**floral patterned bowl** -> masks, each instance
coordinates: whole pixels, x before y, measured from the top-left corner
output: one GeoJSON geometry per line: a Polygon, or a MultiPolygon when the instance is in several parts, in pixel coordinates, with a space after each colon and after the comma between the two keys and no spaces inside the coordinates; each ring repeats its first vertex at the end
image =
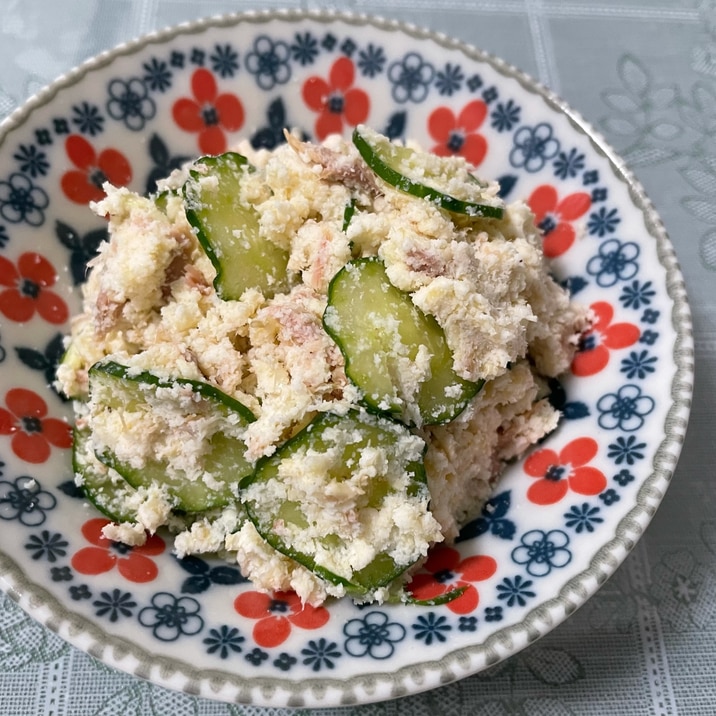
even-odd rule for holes
{"type": "Polygon", "coordinates": [[[639,185],[599,137],[556,98],[515,69],[475,49],[416,28],[356,16],[315,13],[273,12],[232,16],[187,25],[150,36],[93,59],[45,89],[3,123],[0,132],[0,568],[2,587],[39,621],[108,664],[169,687],[225,701],[280,706],[323,706],[383,700],[440,685],[476,672],[507,657],[555,627],[586,600],[620,564],[647,526],[669,483],[685,433],[692,383],[690,316],[680,273],[665,231],[639,185]],[[554,272],[598,317],[560,388],[564,419],[558,430],[506,473],[485,511],[463,530],[457,545],[436,549],[417,578],[423,596],[465,585],[463,597],[441,607],[355,605],[343,600],[320,608],[304,607],[293,594],[260,595],[232,564],[201,558],[175,559],[163,535],[134,550],[99,538],[104,520],[86,504],[72,482],[70,407],[50,386],[70,316],[77,308],[86,266],[107,230],[85,205],[101,196],[103,179],[151,192],[156,180],[193,155],[221,151],[241,136],[259,147],[275,147],[284,126],[296,127],[315,140],[365,121],[392,137],[413,137],[439,154],[459,153],[478,166],[485,177],[498,178],[506,199],[525,198],[537,214],[554,272]]]}

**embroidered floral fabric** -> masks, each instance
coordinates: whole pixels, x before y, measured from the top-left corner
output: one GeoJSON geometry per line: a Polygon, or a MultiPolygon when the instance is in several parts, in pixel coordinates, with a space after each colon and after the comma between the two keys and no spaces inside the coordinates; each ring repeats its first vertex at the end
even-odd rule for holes
{"type": "MultiPolygon", "coordinates": [[[[466,590],[444,610],[418,612],[410,623],[392,620],[382,609],[367,609],[343,625],[341,643],[320,636],[329,612],[302,606],[293,594],[263,595],[248,588],[239,570],[197,558],[182,559],[176,591],[153,587],[159,557],[169,549],[159,536],[132,550],[99,539],[104,519],[90,519],[81,526],[82,543],[70,546],[63,532],[45,526],[58,498],[32,477],[0,474],[0,520],[19,522],[27,528],[26,559],[45,565],[55,583],[66,582],[69,597],[111,624],[131,617],[159,642],[198,635],[202,650],[220,663],[232,659],[247,673],[269,667],[276,673],[325,675],[350,659],[383,661],[407,646],[429,649],[530,604],[544,575],[568,565],[633,482],[644,461],[643,428],[655,405],[645,386],[658,365],[657,288],[638,268],[639,247],[628,236],[599,176],[576,148],[563,145],[550,123],[524,124],[520,105],[453,62],[440,65],[412,52],[396,60],[380,42],[351,48],[349,39],[303,33],[287,41],[265,34],[241,55],[229,44],[165,56],[160,51],[133,76],[117,76],[102,108],[82,102],[34,130],[34,140],[15,149],[16,172],[0,177],[0,248],[8,243],[14,225],[43,225],[50,199],[42,187],[50,144],[61,144],[66,159],[60,187],[66,202],[82,204],[101,197],[102,178],[122,185],[133,177],[132,147],[106,145],[101,134],[109,121],[136,133],[155,118],[158,99],[181,70],[189,79],[186,91],[172,106],[173,131],[193,136],[195,153],[224,151],[228,134],[242,128],[248,109],[224,82],[241,69],[265,92],[275,92],[290,80],[293,67],[308,67],[323,54],[335,59],[303,83],[301,94],[312,121],[305,128],[316,139],[366,120],[372,103],[362,81],[383,75],[395,104],[420,103],[430,93],[447,99],[424,120],[436,154],[461,154],[478,166],[488,152],[487,131],[512,138],[508,164],[517,172],[538,173],[549,163],[554,181],[537,185],[526,198],[545,234],[545,253],[556,259],[570,251],[580,228],[597,241],[583,273],[566,279],[575,294],[589,281],[612,292],[614,300],[591,303],[596,319],[570,369],[581,380],[599,380],[609,368],[621,377],[592,407],[564,398],[566,419],[578,421],[591,409],[604,436],[610,471],[594,466],[598,436],[564,438],[531,453],[523,466],[527,500],[537,507],[565,502],[559,526],[515,531],[509,493],[497,491],[488,514],[470,524],[460,539],[488,533],[510,541],[509,559],[516,571],[496,584],[494,599],[479,604],[483,586],[497,571],[492,555],[463,556],[452,546],[435,550],[412,585],[418,598],[436,598],[457,584],[466,590]],[[251,626],[247,634],[228,624],[207,623],[197,598],[216,585],[243,586],[231,606],[251,626]],[[81,578],[116,571],[127,589],[93,590],[81,578]],[[462,90],[472,97],[456,110],[446,100],[462,90]],[[301,648],[281,648],[299,633],[301,648]],[[570,190],[558,182],[576,178],[570,190]]],[[[621,568],[584,607],[539,642],[485,672],[439,689],[390,702],[322,711],[333,716],[352,714],[713,714],[716,704],[712,682],[716,666],[716,536],[713,450],[716,380],[716,211],[712,190],[716,172],[716,69],[710,53],[716,38],[716,11],[701,3],[646,1],[626,7],[584,3],[568,11],[559,5],[449,0],[437,10],[413,10],[410,3],[360,5],[360,10],[418,23],[476,45],[516,65],[551,87],[601,131],[642,181],[670,233],[687,282],[695,326],[697,378],[689,432],[673,481],[653,523],[621,568]]],[[[101,665],[25,615],[9,597],[0,594],[0,713],[63,716],[71,714],[268,714],[259,707],[223,704],[163,689],[101,665]]],[[[12,4],[0,29],[0,114],[9,113],[40,87],[88,57],[142,33],[208,14],[245,9],[230,2],[126,1],[120,14],[109,5],[45,1],[12,4]]],[[[7,358],[2,327],[36,318],[55,327],[67,321],[68,306],[55,287],[56,266],[35,246],[28,245],[15,262],[0,256],[0,364],[7,358]]],[[[0,396],[1,446],[31,466],[68,447],[71,436],[40,393],[19,387],[0,396]]],[[[68,255],[72,283],[78,286],[104,232],[56,221],[50,228],[68,255]]],[[[24,365],[49,379],[62,349],[59,334],[42,347],[11,347],[24,365]]],[[[275,147],[291,111],[278,99],[269,106],[264,125],[250,139],[255,146],[275,147]]],[[[154,134],[149,147],[154,166],[146,188],[187,158],[172,155],[167,139],[154,134]]],[[[395,137],[403,133],[398,112],[383,130],[395,137]]],[[[506,195],[515,176],[501,177],[506,195]]]]}

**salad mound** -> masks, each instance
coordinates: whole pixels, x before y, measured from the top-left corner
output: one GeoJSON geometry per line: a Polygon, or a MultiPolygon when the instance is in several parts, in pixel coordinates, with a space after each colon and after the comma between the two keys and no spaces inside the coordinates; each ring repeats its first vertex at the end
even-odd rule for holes
{"type": "Polygon", "coordinates": [[[159,528],[172,530],[175,554],[217,553],[238,564],[243,574],[261,590],[292,590],[312,605],[347,595],[358,601],[411,600],[405,587],[433,544],[456,539],[461,527],[477,515],[506,465],[558,425],[559,413],[549,402],[549,381],[567,370],[590,316],[551,278],[532,213],[523,202],[504,203],[496,183],[482,181],[462,158],[433,156],[414,146],[395,143],[362,125],[349,140],[334,135],[318,146],[286,133],[286,143],[271,151],[252,149],[247,142],[220,156],[200,158],[161,181],[157,195],[147,197],[106,183],[106,197],[91,208],[108,219],[109,237],[91,263],[81,313],[73,318],[65,355],[57,371],[57,386],[75,401],[74,476],[90,502],[111,519],[104,536],[136,546],[159,528]]]}

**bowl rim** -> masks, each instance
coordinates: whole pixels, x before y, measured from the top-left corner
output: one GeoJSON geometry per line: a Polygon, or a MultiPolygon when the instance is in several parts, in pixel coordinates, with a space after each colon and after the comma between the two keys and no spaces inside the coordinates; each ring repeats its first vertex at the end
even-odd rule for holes
{"type": "Polygon", "coordinates": [[[593,149],[607,160],[616,180],[626,185],[631,203],[642,213],[647,233],[656,241],[659,261],[666,271],[666,291],[673,304],[671,322],[676,335],[672,356],[675,368],[669,392],[671,403],[664,424],[664,433],[654,457],[651,472],[638,491],[636,505],[618,523],[615,535],[598,550],[587,568],[568,581],[557,595],[531,610],[520,623],[500,629],[481,644],[458,647],[439,659],[402,667],[387,674],[377,671],[347,678],[279,679],[275,677],[243,677],[225,670],[198,670],[183,659],[159,656],[121,637],[107,635],[103,630],[67,608],[45,588],[31,582],[17,562],[0,552],[0,586],[27,614],[76,647],[122,671],[189,694],[232,702],[270,706],[321,707],[369,703],[414,694],[461,679],[507,658],[551,631],[588,600],[619,567],[650,523],[671,481],[687,430],[694,379],[694,351],[692,319],[685,284],[675,251],[664,225],[641,183],[603,136],[583,116],[542,83],[499,57],[451,36],[412,23],[371,14],[337,10],[264,9],[224,13],[178,23],[139,36],[86,59],[32,95],[0,122],[0,151],[11,133],[25,124],[34,111],[51,102],[60,93],[121,57],[132,55],[152,45],[168,43],[180,36],[198,35],[211,30],[247,24],[261,25],[273,21],[292,23],[307,20],[325,24],[337,22],[402,34],[420,41],[430,41],[492,67],[500,75],[517,81],[525,91],[542,99],[550,109],[566,116],[571,126],[588,139],[593,149]]]}

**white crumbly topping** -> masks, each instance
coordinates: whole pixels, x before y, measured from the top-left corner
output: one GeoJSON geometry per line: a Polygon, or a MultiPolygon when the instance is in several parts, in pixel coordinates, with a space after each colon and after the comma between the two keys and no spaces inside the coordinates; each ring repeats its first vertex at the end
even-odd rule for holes
{"type": "Polygon", "coordinates": [[[227,536],[225,544],[227,550],[235,554],[243,575],[259,588],[268,591],[295,591],[302,600],[314,604],[320,604],[330,596],[341,597],[346,594],[345,588],[317,578],[310,570],[271,548],[258,533],[252,523],[247,521],[238,531],[227,536]]]}
{"type": "Polygon", "coordinates": [[[178,533],[174,539],[174,550],[178,557],[182,559],[185,555],[200,553],[218,553],[222,551],[228,537],[238,529],[245,519],[244,511],[236,503],[226,507],[217,515],[201,517],[191,522],[188,528],[178,533]]]}
{"type": "Polygon", "coordinates": [[[173,504],[164,486],[154,484],[147,487],[139,487],[126,501],[125,506],[128,511],[135,514],[137,522],[143,529],[151,533],[155,532],[162,526],[174,523],[172,512],[173,504]]]}
{"type": "Polygon", "coordinates": [[[102,536],[107,539],[116,542],[121,542],[130,546],[140,546],[146,544],[147,534],[144,527],[141,523],[126,523],[128,522],[114,523],[109,522],[102,529],[102,536]]]}
{"type": "Polygon", "coordinates": [[[400,466],[420,461],[424,446],[423,439],[404,431],[391,436],[391,443],[364,447],[349,466],[350,472],[337,481],[326,478],[335,473],[345,473],[344,457],[347,446],[361,445],[362,433],[333,427],[321,433],[321,451],[302,445],[279,463],[275,480],[252,483],[242,495],[258,514],[280,514],[282,506],[290,504],[300,509],[302,524],[297,525],[287,519],[275,520],[271,526],[272,531],[296,553],[313,555],[317,566],[350,581],[354,572],[364,569],[381,553],[390,556],[397,565],[409,566],[425,555],[431,544],[442,540],[440,527],[427,508],[428,494],[409,496],[413,478],[400,466]],[[384,481],[386,496],[377,505],[372,498],[372,486],[384,481]]]}
{"type": "Polygon", "coordinates": [[[511,369],[486,384],[470,405],[458,418],[446,425],[423,428],[423,435],[428,445],[425,461],[432,501],[431,508],[447,540],[456,538],[460,528],[478,513],[482,505],[489,496],[505,462],[523,453],[527,448],[556,427],[559,413],[545,400],[538,400],[539,386],[527,361],[521,360],[513,365],[511,369]]]}
{"type": "MultiPolygon", "coordinates": [[[[320,412],[343,415],[360,403],[360,391],[346,378],[343,354],[322,326],[330,279],[353,258],[377,256],[384,262],[389,280],[442,327],[459,377],[488,382],[458,417],[446,425],[413,428],[414,450],[427,443],[424,461],[431,498],[405,499],[405,475],[395,475],[396,492],[386,495],[379,510],[365,504],[366,485],[393,469],[386,451],[365,450],[349,479],[325,484],[327,454],[304,454],[282,462],[282,479],[250,488],[264,501],[294,500],[301,505],[311,527],[295,537],[294,549],[312,551],[323,568],[345,576],[368,565],[378,553],[389,553],[399,565],[422,560],[432,542],[455,538],[461,526],[480,511],[504,465],[555,427],[559,415],[543,397],[541,376],[555,377],[567,368],[589,317],[551,277],[541,252],[541,238],[528,207],[521,201],[505,206],[503,219],[458,220],[436,204],[393,189],[373,175],[352,144],[334,136],[318,147],[289,136],[288,143],[272,151],[254,151],[246,142],[238,148],[256,168],[242,179],[241,200],[257,212],[260,236],[286,251],[293,288],[271,297],[251,288],[236,300],[221,300],[213,286],[216,271],[187,219],[181,193],[190,165],[174,172],[160,186],[166,193],[163,207],[128,190],[105,185],[106,197],[92,208],[108,220],[110,240],[102,244],[83,289],[84,311],[73,319],[67,354],[57,372],[58,387],[79,400],[87,396],[89,367],[105,358],[165,380],[180,378],[210,383],[251,410],[257,420],[242,428],[197,407],[188,420],[181,387],[147,399],[146,405],[113,409],[97,394],[78,413],[91,430],[94,450],[109,450],[139,471],[153,459],[165,459],[172,477],[218,484],[204,464],[211,436],[226,433],[245,441],[249,463],[271,455],[320,412]],[[319,538],[336,533],[349,548],[328,548],[319,538]],[[354,212],[346,225],[346,206],[354,212]]],[[[270,546],[234,504],[210,515],[177,519],[165,487],[139,489],[126,506],[138,520],[106,527],[106,537],[136,545],[164,524],[176,531],[174,548],[178,555],[216,551],[237,560],[244,575],[263,591],[294,589],[304,600],[316,604],[346,592],[270,546]]],[[[475,183],[462,159],[446,162],[419,154],[409,159],[411,173],[433,181],[440,170],[442,187],[458,196],[480,193],[486,203],[500,206],[496,184],[475,183]]],[[[430,369],[430,354],[424,349],[398,371],[408,397],[430,369]]],[[[365,597],[386,599],[387,586],[365,597]]],[[[446,397],[459,394],[460,386],[450,386],[446,397]]],[[[201,181],[216,184],[216,178],[208,174],[201,181]]]]}

